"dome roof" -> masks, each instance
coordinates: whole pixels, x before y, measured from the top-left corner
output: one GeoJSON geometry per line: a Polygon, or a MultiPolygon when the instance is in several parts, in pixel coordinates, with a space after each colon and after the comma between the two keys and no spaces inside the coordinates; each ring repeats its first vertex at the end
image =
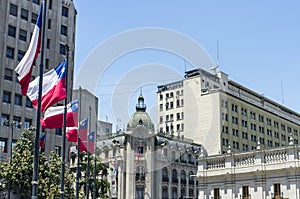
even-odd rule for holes
{"type": "Polygon", "coordinates": [[[154,125],[149,115],[145,112],[144,112],[139,111],[135,112],[129,121],[127,127],[130,128],[136,128],[138,126],[142,125],[146,128],[149,129],[154,130],[154,125]]]}
{"type": "Polygon", "coordinates": [[[138,126],[143,126],[146,128],[154,131],[154,125],[150,117],[146,112],[146,106],[144,103],[144,98],[141,93],[138,99],[138,103],[136,106],[136,111],[131,118],[128,123],[127,128],[135,128],[138,126]]]}

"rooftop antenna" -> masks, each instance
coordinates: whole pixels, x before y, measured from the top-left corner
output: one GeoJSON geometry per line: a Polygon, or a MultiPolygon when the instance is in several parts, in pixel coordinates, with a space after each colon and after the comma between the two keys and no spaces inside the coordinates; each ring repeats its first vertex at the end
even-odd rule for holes
{"type": "Polygon", "coordinates": [[[281,88],[282,100],[282,104],[284,104],[284,99],[283,86],[283,82],[281,80],[281,88]]]}
{"type": "Polygon", "coordinates": [[[216,65],[211,67],[209,70],[214,71],[215,74],[216,72],[219,67],[219,43],[217,40],[216,58],[217,59],[216,64],[216,65]]]}

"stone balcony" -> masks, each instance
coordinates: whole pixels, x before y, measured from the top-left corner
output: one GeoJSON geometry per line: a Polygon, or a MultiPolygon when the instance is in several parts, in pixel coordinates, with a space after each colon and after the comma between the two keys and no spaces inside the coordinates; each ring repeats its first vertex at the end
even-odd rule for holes
{"type": "Polygon", "coordinates": [[[298,146],[288,146],[279,148],[264,150],[263,149],[254,151],[236,153],[232,153],[214,156],[206,157],[199,160],[198,171],[199,172],[198,177],[201,177],[205,173],[206,177],[223,175],[227,174],[231,174],[233,168],[235,174],[242,174],[246,172],[258,172],[262,170],[267,171],[287,169],[298,168],[300,167],[300,159],[299,161],[300,147],[298,146]]]}

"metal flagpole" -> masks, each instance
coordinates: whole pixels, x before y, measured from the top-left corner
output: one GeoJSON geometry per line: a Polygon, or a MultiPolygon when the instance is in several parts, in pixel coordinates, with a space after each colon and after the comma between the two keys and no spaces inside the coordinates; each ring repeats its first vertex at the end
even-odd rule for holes
{"type": "Polygon", "coordinates": [[[36,123],[36,129],[35,142],[34,155],[34,159],[32,185],[32,199],[37,199],[38,187],[38,176],[39,156],[39,147],[40,131],[40,127],[41,107],[42,90],[43,76],[43,68],[44,54],[44,50],[45,30],[46,16],[47,4],[47,0],[44,0],[44,5],[42,29],[41,54],[41,59],[39,71],[39,83],[38,102],[37,114],[36,123]]]}
{"type": "Polygon", "coordinates": [[[87,132],[88,134],[87,139],[88,137],[87,144],[88,144],[87,149],[88,147],[87,156],[87,161],[86,176],[86,199],[90,198],[89,197],[90,181],[89,183],[90,177],[90,145],[89,136],[89,132],[91,132],[91,128],[90,130],[91,124],[91,106],[89,106],[89,118],[90,116],[89,125],[88,132],[87,132]]]}
{"type": "Polygon", "coordinates": [[[68,72],[69,54],[69,47],[70,46],[66,45],[67,54],[66,55],[66,69],[65,67],[66,73],[65,83],[66,89],[66,96],[64,104],[65,104],[64,111],[64,124],[63,129],[62,146],[62,152],[61,157],[62,155],[61,170],[61,180],[60,195],[60,199],[63,199],[64,197],[64,190],[65,166],[65,157],[66,139],[66,130],[67,120],[66,122],[67,116],[67,109],[68,101],[67,96],[68,98],[68,72]]]}
{"type": "Polygon", "coordinates": [[[79,188],[80,172],[80,132],[79,132],[81,121],[81,98],[82,92],[81,94],[82,90],[80,86],[79,89],[79,108],[78,112],[79,110],[79,115],[78,122],[79,122],[78,126],[77,137],[78,137],[77,142],[77,161],[76,178],[76,199],[79,199],[79,188]]]}
{"type": "Polygon", "coordinates": [[[93,180],[94,184],[93,189],[93,199],[96,199],[96,161],[97,163],[96,158],[96,149],[97,133],[97,126],[98,128],[97,124],[98,118],[97,109],[96,112],[96,127],[94,141],[94,167],[93,180]]]}

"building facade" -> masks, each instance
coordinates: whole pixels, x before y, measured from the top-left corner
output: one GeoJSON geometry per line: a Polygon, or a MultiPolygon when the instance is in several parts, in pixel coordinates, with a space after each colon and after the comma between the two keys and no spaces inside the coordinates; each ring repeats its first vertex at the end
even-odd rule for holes
{"type": "Polygon", "coordinates": [[[211,198],[218,199],[230,199],[235,198],[248,199],[252,198],[269,199],[296,199],[300,197],[300,186],[299,153],[300,155],[299,145],[293,145],[293,141],[291,139],[290,146],[278,147],[274,149],[263,149],[258,146],[258,149],[250,152],[245,152],[231,153],[215,156],[211,156],[200,158],[198,162],[199,163],[198,176],[199,185],[198,189],[199,195],[198,199],[207,199],[211,198]]]}
{"type": "MultiPolygon", "coordinates": [[[[9,155],[14,142],[19,138],[23,128],[27,128],[36,125],[36,112],[28,98],[21,95],[20,91],[20,87],[17,81],[17,76],[14,70],[24,55],[28,48],[40,7],[41,0],[2,0],[0,3],[0,15],[1,19],[0,24],[0,60],[1,64],[0,83],[0,97],[2,101],[0,105],[1,122],[0,129],[0,148],[3,153],[0,154],[0,159],[6,160],[9,155]]],[[[66,58],[66,43],[69,47],[68,93],[68,99],[70,100],[72,95],[73,79],[75,42],[76,18],[77,13],[72,0],[66,0],[60,1],[48,0],[47,13],[47,17],[45,26],[44,73],[58,65],[62,60],[66,58]]],[[[54,130],[44,130],[41,134],[47,133],[46,139],[45,152],[48,153],[54,150],[59,154],[61,150],[61,128],[54,130]]],[[[39,75],[40,54],[35,62],[32,74],[32,80],[39,75]]],[[[63,105],[63,102],[57,104],[63,105]]]]}
{"type": "Polygon", "coordinates": [[[106,139],[97,142],[97,155],[101,156],[101,161],[111,169],[108,175],[108,179],[111,185],[110,190],[110,198],[126,199],[130,199],[134,198],[138,199],[151,198],[161,199],[176,198],[197,198],[197,192],[196,188],[198,184],[195,178],[197,171],[197,160],[201,154],[206,154],[202,146],[182,137],[175,136],[154,132],[154,126],[149,115],[145,112],[146,108],[144,102],[144,98],[140,96],[136,107],[136,111],[128,123],[126,131],[116,133],[106,139]]]}
{"type": "Polygon", "coordinates": [[[287,146],[291,135],[297,145],[298,144],[300,127],[300,115],[293,111],[239,84],[228,79],[228,75],[222,72],[211,73],[201,69],[196,69],[186,72],[184,79],[176,82],[158,86],[157,96],[158,106],[158,131],[171,135],[182,136],[192,139],[196,142],[203,145],[210,155],[222,154],[226,152],[230,145],[232,151],[250,151],[255,149],[259,143],[264,148],[272,148],[276,147],[287,146]]]}

